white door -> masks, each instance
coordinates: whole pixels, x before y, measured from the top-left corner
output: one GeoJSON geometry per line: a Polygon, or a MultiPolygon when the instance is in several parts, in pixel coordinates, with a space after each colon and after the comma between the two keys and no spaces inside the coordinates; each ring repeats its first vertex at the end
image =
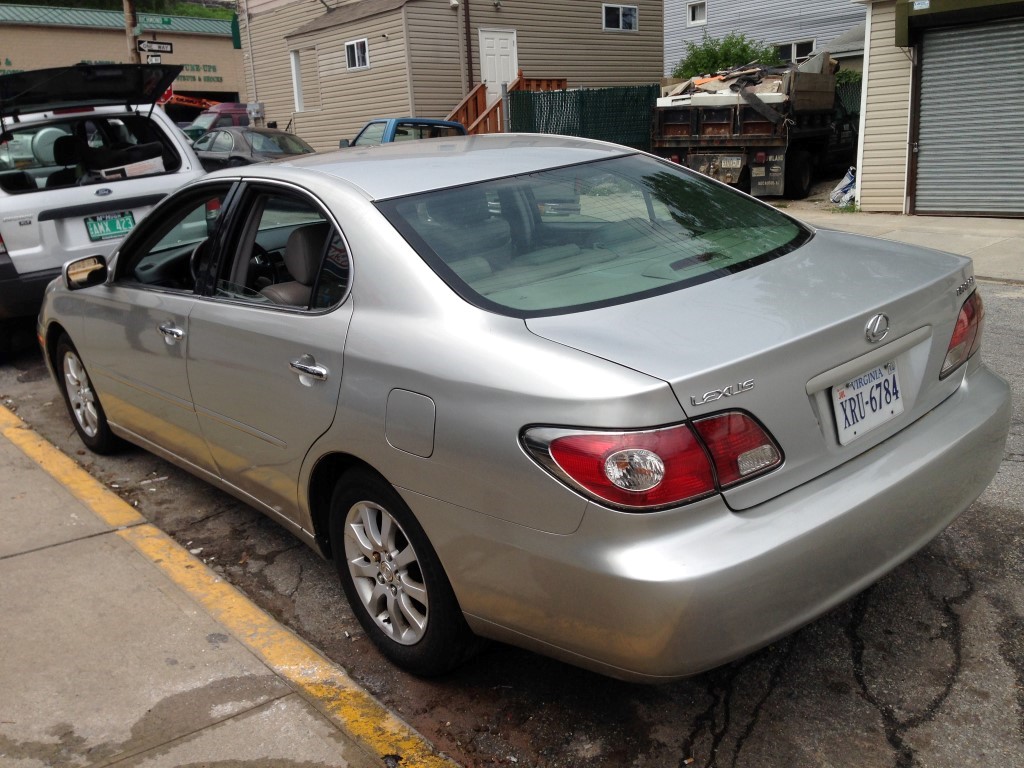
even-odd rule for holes
{"type": "Polygon", "coordinates": [[[516,31],[507,29],[486,29],[480,28],[479,34],[481,81],[486,84],[489,104],[501,97],[501,87],[503,83],[511,83],[517,77],[518,67],[516,40],[516,31]]]}

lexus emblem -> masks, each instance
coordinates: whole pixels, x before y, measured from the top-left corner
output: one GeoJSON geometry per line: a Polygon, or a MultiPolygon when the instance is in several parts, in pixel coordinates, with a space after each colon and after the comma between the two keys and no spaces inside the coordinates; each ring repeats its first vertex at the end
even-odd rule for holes
{"type": "Polygon", "coordinates": [[[872,343],[876,343],[882,340],[888,334],[889,328],[889,319],[886,314],[881,313],[872,317],[865,326],[865,335],[868,342],[872,343]]]}

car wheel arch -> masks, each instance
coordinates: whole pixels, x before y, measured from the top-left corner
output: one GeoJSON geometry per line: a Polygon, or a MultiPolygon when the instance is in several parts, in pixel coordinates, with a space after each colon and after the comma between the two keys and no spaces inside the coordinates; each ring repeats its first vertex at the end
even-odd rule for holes
{"type": "Polygon", "coordinates": [[[341,452],[336,452],[321,456],[314,465],[309,478],[307,488],[308,509],[313,526],[313,533],[320,554],[329,560],[334,556],[330,538],[330,519],[332,495],[339,479],[347,473],[355,469],[362,469],[372,472],[388,482],[386,478],[381,472],[364,460],[354,455],[341,452]]]}

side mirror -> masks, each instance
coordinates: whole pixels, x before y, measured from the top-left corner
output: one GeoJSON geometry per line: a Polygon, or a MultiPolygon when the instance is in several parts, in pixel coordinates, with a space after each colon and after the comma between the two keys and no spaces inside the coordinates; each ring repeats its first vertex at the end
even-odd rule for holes
{"type": "Polygon", "coordinates": [[[347,148],[347,147],[351,146],[350,141],[347,139],[341,139],[339,142],[339,148],[347,148]]]}
{"type": "Polygon", "coordinates": [[[94,256],[77,259],[67,262],[62,269],[62,276],[64,284],[68,290],[72,291],[101,284],[106,281],[108,274],[108,266],[104,256],[94,256]]]}

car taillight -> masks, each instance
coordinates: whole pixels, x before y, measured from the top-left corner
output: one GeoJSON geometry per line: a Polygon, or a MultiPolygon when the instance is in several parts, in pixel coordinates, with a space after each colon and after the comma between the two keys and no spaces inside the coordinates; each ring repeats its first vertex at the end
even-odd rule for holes
{"type": "Polygon", "coordinates": [[[781,453],[778,447],[761,426],[746,414],[738,412],[728,412],[696,421],[694,426],[708,448],[713,458],[719,484],[723,487],[727,487],[771,469],[781,463],[781,453]]]}
{"type": "Polygon", "coordinates": [[[558,478],[592,498],[615,507],[636,511],[649,511],[689,503],[706,497],[719,490],[767,472],[781,464],[781,452],[766,431],[750,417],[740,412],[728,412],[699,420],[692,426],[686,424],[650,430],[622,431],[579,430],[549,427],[534,427],[524,431],[523,442],[531,456],[558,478]]]}
{"type": "Polygon", "coordinates": [[[946,377],[976,353],[980,347],[984,323],[984,308],[980,293],[976,290],[964,303],[959,313],[943,364],[940,371],[940,379],[946,377]]]}

